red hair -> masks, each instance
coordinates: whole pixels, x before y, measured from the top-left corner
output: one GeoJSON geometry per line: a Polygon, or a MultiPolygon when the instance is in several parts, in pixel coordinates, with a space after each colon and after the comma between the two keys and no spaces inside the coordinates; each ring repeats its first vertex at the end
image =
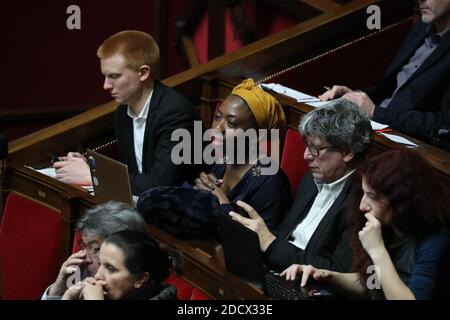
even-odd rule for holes
{"type": "Polygon", "coordinates": [[[149,34],[139,31],[131,30],[127,30],[115,34],[106,39],[100,46],[97,51],[97,57],[101,59],[108,58],[116,54],[121,54],[125,59],[128,67],[133,70],[138,70],[142,65],[146,65],[150,66],[152,78],[156,77],[159,71],[160,57],[159,47],[153,38],[149,34]]]}
{"type": "Polygon", "coordinates": [[[357,233],[362,229],[366,222],[364,215],[359,209],[360,202],[363,194],[361,183],[363,177],[368,185],[375,191],[377,198],[387,199],[387,206],[392,210],[392,220],[389,227],[383,229],[383,236],[387,235],[392,231],[392,227],[419,240],[427,235],[449,227],[449,208],[447,203],[449,189],[437,175],[435,169],[430,166],[424,158],[410,151],[392,150],[383,153],[370,159],[359,168],[352,190],[352,212],[351,216],[353,228],[350,242],[354,250],[353,271],[358,272],[363,285],[367,277],[367,268],[372,262],[362,246],[357,233]]]}

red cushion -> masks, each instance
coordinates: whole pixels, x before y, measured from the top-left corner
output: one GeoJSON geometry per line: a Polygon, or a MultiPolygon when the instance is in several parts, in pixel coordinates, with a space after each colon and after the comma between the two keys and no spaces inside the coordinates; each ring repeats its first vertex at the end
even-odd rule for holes
{"type": "Polygon", "coordinates": [[[45,206],[15,193],[10,193],[7,199],[0,228],[0,253],[2,293],[2,299],[39,299],[46,287],[54,281],[59,270],[61,249],[60,244],[61,239],[60,226],[60,213],[45,206]]]}
{"type": "MultiPolygon", "coordinates": [[[[272,6],[257,6],[251,1],[244,1],[245,20],[251,27],[255,33],[257,38],[260,39],[279,32],[298,23],[298,22],[278,12],[274,12],[272,6]]],[[[208,31],[209,19],[207,10],[205,10],[197,26],[193,36],[193,40],[200,64],[208,62],[208,31]]],[[[236,37],[234,29],[236,28],[232,20],[230,8],[226,8],[224,19],[225,24],[224,29],[224,53],[233,52],[244,46],[243,40],[236,37]]]]}
{"type": "Polygon", "coordinates": [[[189,283],[188,282],[172,273],[166,280],[165,282],[177,288],[177,298],[180,300],[190,300],[192,293],[192,291],[194,287],[189,283]]]}
{"type": "Polygon", "coordinates": [[[79,241],[82,240],[81,235],[77,230],[74,235],[74,240],[73,245],[72,254],[77,252],[80,251],[79,241]]]}
{"type": "Polygon", "coordinates": [[[211,300],[208,296],[190,284],[190,283],[173,273],[166,279],[165,282],[177,288],[177,298],[180,300],[211,300]]]}
{"type": "Polygon", "coordinates": [[[284,147],[281,162],[281,168],[286,174],[290,182],[291,186],[291,191],[294,198],[299,183],[305,174],[308,170],[308,166],[303,156],[305,148],[303,141],[299,132],[296,130],[290,129],[287,129],[284,147]]]}
{"type": "Polygon", "coordinates": [[[207,295],[198,289],[197,288],[193,288],[190,300],[211,300],[211,298],[207,295]]]}

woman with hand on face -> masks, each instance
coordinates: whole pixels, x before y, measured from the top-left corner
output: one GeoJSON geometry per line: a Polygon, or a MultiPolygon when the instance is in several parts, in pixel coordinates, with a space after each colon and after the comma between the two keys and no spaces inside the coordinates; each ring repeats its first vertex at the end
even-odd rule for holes
{"type": "Polygon", "coordinates": [[[86,214],[76,223],[76,230],[80,233],[81,237],[79,244],[80,250],[68,257],[61,267],[57,278],[53,284],[49,286],[43,295],[41,300],[59,300],[64,293],[68,289],[68,285],[71,281],[70,277],[74,278],[78,277],[80,281],[96,274],[99,266],[99,256],[100,247],[105,237],[112,233],[124,230],[129,230],[143,232],[147,231],[146,225],[141,215],[135,210],[122,202],[110,201],[87,210],[86,214]]]}
{"type": "MultiPolygon", "coordinates": [[[[265,129],[269,133],[271,129],[279,129],[279,139],[277,143],[284,137],[286,122],[282,107],[276,99],[257,85],[252,79],[247,79],[234,88],[232,92],[215,111],[214,118],[211,128],[217,130],[218,135],[212,142],[218,149],[223,148],[224,163],[215,163],[209,174],[202,172],[196,180],[194,188],[210,192],[216,196],[224,212],[235,211],[239,209],[233,204],[239,200],[247,202],[259,212],[270,229],[275,228],[281,221],[283,214],[290,205],[290,198],[289,183],[286,177],[273,158],[263,155],[264,150],[258,149],[262,144],[257,141],[251,141],[245,144],[244,148],[240,148],[235,144],[233,150],[227,150],[227,141],[241,137],[251,129],[258,133],[258,129],[265,129]],[[271,174],[264,174],[264,170],[271,165],[267,165],[269,158],[273,166],[277,166],[277,171],[271,174]]],[[[271,140],[266,135],[267,145],[271,140]]]]}
{"type": "Polygon", "coordinates": [[[68,289],[62,299],[67,300],[122,300],[126,299],[133,300],[167,300],[176,299],[176,290],[166,290],[170,287],[162,283],[168,276],[172,263],[170,257],[145,233],[129,231],[120,231],[109,236],[105,239],[101,247],[99,256],[100,266],[95,276],[78,283],[68,289]]]}
{"type": "Polygon", "coordinates": [[[448,188],[436,175],[434,170],[425,160],[415,153],[398,150],[392,150],[379,155],[371,159],[359,169],[360,183],[355,183],[353,191],[354,207],[353,211],[354,229],[352,244],[354,254],[353,265],[354,273],[345,274],[303,265],[293,265],[280,274],[289,280],[293,280],[301,273],[301,285],[304,286],[310,277],[332,286],[338,291],[351,296],[369,297],[373,299],[400,299],[404,300],[423,299],[449,299],[450,242],[449,227],[448,188]]]}

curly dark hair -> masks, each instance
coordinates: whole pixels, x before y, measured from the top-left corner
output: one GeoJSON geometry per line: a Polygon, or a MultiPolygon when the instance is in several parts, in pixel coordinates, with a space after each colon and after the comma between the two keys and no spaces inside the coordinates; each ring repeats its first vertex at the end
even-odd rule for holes
{"type": "Polygon", "coordinates": [[[354,252],[353,271],[358,273],[360,280],[363,285],[367,279],[367,268],[372,262],[362,246],[357,233],[362,229],[366,222],[364,215],[359,208],[360,203],[363,193],[361,184],[363,176],[368,185],[375,191],[377,198],[387,199],[387,204],[392,212],[392,219],[389,227],[383,226],[383,237],[388,236],[392,231],[392,227],[417,239],[421,239],[425,236],[450,227],[449,208],[446,202],[449,197],[449,189],[437,175],[436,170],[429,165],[426,160],[419,155],[411,151],[397,150],[390,150],[371,158],[359,167],[352,189],[352,197],[351,218],[352,230],[350,242],[354,252]]]}

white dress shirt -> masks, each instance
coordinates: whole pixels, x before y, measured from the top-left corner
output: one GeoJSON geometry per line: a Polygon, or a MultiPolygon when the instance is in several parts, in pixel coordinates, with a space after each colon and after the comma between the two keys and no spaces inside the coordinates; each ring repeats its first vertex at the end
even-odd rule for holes
{"type": "Polygon", "coordinates": [[[137,166],[139,173],[142,173],[142,165],[143,145],[144,137],[146,126],[146,122],[153,90],[150,93],[148,98],[145,103],[144,107],[140,113],[137,117],[129,105],[127,111],[128,116],[132,118],[133,122],[133,135],[135,156],[136,160],[137,166]]]}
{"type": "Polygon", "coordinates": [[[341,178],[329,184],[322,184],[316,183],[319,192],[316,197],[313,204],[305,218],[299,224],[292,233],[292,239],[290,242],[303,250],[306,248],[315,231],[322,220],[341,192],[347,179],[352,175],[355,170],[354,169],[341,178]]]}

